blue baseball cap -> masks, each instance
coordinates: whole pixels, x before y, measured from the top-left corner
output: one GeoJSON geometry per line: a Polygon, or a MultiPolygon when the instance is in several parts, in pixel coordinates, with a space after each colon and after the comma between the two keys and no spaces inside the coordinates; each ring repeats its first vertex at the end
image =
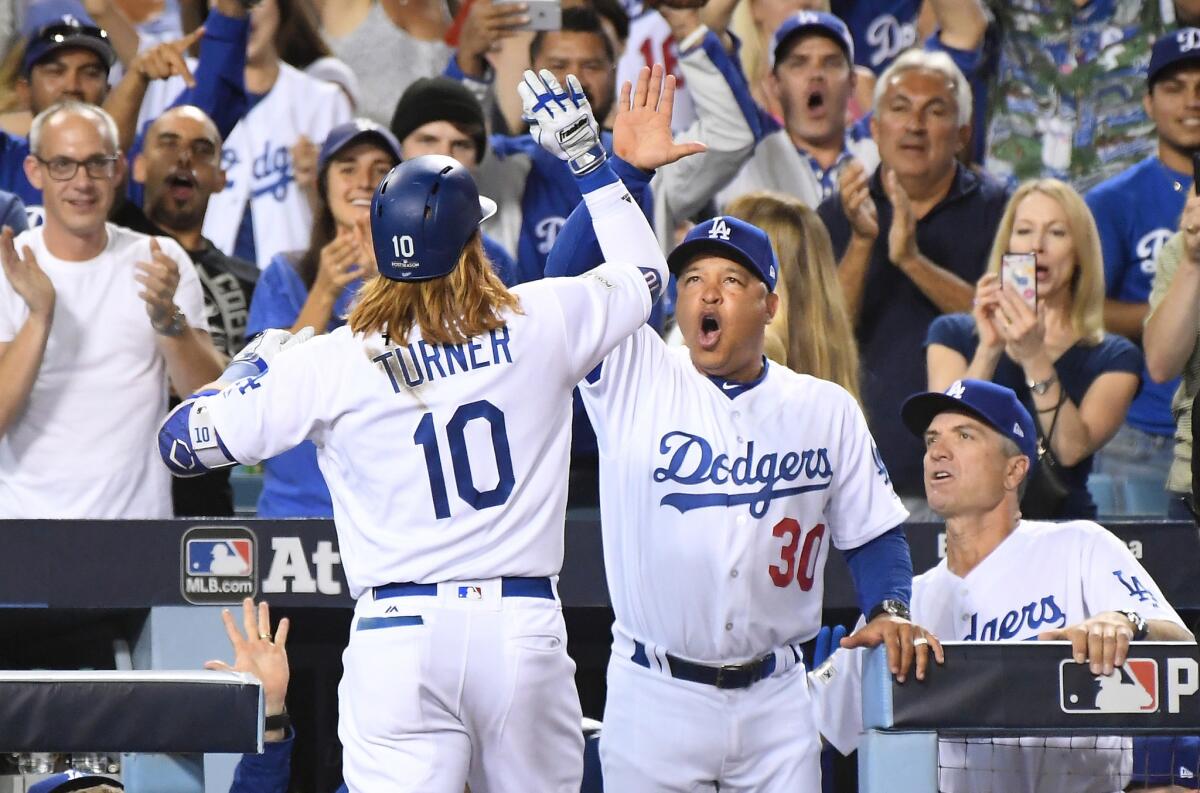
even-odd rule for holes
{"type": "Polygon", "coordinates": [[[46,0],[31,6],[23,30],[26,40],[26,49],[22,63],[23,74],[29,75],[35,65],[60,49],[79,48],[90,50],[98,56],[108,69],[117,61],[115,51],[109,41],[107,32],[100,28],[76,0],[46,0]]]}
{"type": "Polygon", "coordinates": [[[1033,418],[1011,389],[991,382],[974,379],[962,379],[954,382],[943,392],[924,392],[909,397],[902,406],[901,417],[910,431],[919,437],[923,436],[934,417],[943,412],[951,411],[964,413],[979,419],[1004,436],[1012,440],[1033,465],[1038,461],[1038,440],[1033,418]]]}
{"type": "Polygon", "coordinates": [[[1148,70],[1147,85],[1152,88],[1161,73],[1171,67],[1183,63],[1200,61],[1200,28],[1184,27],[1162,36],[1153,44],[1148,70]]]}
{"type": "Polygon", "coordinates": [[[777,282],[778,266],[776,257],[767,234],[758,227],[740,219],[729,216],[718,216],[693,227],[682,242],[667,256],[668,266],[672,273],[678,275],[691,260],[701,255],[713,255],[729,259],[744,266],[767,284],[769,291],[774,291],[777,282]]]}
{"type": "Polygon", "coordinates": [[[124,789],[123,783],[111,778],[78,771],[68,771],[68,772],[56,774],[38,782],[27,788],[27,793],[65,793],[105,785],[118,789],[124,789]]]}
{"type": "Polygon", "coordinates": [[[345,148],[366,138],[372,138],[393,155],[397,163],[401,161],[400,145],[396,138],[386,127],[364,118],[358,118],[334,127],[329,133],[320,150],[318,160],[318,170],[323,169],[330,159],[345,148]]]}
{"type": "Polygon", "coordinates": [[[769,55],[771,69],[773,69],[783,50],[794,37],[804,32],[815,32],[830,38],[842,48],[850,65],[854,64],[854,48],[853,39],[847,25],[838,17],[829,13],[817,11],[798,11],[787,18],[775,31],[769,55]]]}

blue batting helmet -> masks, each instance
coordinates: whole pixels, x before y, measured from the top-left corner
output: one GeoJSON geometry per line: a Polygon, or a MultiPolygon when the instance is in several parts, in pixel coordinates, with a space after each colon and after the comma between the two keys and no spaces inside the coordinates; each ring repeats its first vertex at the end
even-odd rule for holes
{"type": "Polygon", "coordinates": [[[497,205],[490,199],[481,196],[468,170],[455,159],[441,155],[425,155],[398,164],[379,184],[373,196],[371,210],[372,238],[380,275],[395,281],[424,281],[448,275],[457,265],[464,249],[480,223],[495,212],[497,205]]]}

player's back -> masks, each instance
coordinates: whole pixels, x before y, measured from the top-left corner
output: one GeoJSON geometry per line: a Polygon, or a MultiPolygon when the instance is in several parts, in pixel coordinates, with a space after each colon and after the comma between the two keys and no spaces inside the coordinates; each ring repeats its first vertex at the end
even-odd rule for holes
{"type": "Polygon", "coordinates": [[[573,386],[622,338],[646,319],[651,299],[642,273],[627,265],[605,265],[579,278],[548,279],[515,288],[521,311],[506,315],[506,324],[460,345],[425,343],[418,328],[402,343],[376,335],[362,337],[344,327],[280,355],[265,377],[229,391],[212,409],[223,439],[237,460],[261,459],[308,438],[317,444],[319,464],[332,496],[343,564],[354,597],[367,587],[399,581],[430,582],[514,576],[554,576],[561,568],[573,386]]]}

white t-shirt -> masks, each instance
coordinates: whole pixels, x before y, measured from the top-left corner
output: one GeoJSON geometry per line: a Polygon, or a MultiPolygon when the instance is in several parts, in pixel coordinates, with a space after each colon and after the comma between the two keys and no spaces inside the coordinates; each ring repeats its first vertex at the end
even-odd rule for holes
{"type": "MultiPolygon", "coordinates": [[[[15,239],[17,251],[28,245],[57,292],[52,326],[41,365],[28,402],[0,440],[0,518],[160,518],[172,515],[169,474],[160,461],[155,438],[167,404],[167,370],[143,301],[138,295],[143,286],[134,279],[136,262],[151,260],[149,236],[108,223],[108,243],[102,254],[87,262],[64,261],[50,254],[43,242],[44,225],[24,232],[15,239]]],[[[181,278],[174,298],[192,326],[207,330],[202,290],[191,260],[175,240],[159,237],[160,249],[177,262],[181,278]]],[[[28,307],[0,272],[0,343],[11,342],[28,317],[28,307]]]]}
{"type": "Polygon", "coordinates": [[[369,587],[395,582],[427,583],[513,576],[553,576],[561,570],[573,387],[612,347],[646,320],[652,305],[645,278],[633,265],[605,264],[580,277],[544,279],[515,287],[522,311],[506,315],[506,326],[456,346],[425,343],[417,329],[404,346],[385,345],[381,337],[353,334],[347,325],[285,352],[273,361],[269,372],[205,399],[220,440],[236,460],[250,464],[278,454],[307,439],[315,442],[319,467],[330,489],[342,558],[351,594],[356,599],[369,587]]]}

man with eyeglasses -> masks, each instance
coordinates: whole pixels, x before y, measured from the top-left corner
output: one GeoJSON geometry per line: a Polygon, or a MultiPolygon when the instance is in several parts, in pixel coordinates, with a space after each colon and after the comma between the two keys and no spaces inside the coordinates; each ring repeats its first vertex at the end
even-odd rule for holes
{"type": "MultiPolygon", "coordinates": [[[[247,105],[242,76],[249,25],[240,0],[217,0],[203,28],[177,41],[165,43],[140,52],[127,67],[124,78],[109,91],[109,72],[117,57],[105,31],[98,27],[78,3],[46,0],[30,7],[26,27],[26,48],[16,85],[17,95],[37,114],[59,101],[68,100],[103,106],[115,117],[121,147],[129,149],[134,142],[139,109],[151,82],[179,76],[189,85],[172,104],[195,104],[211,114],[222,134],[227,134],[245,113],[247,105]],[[193,74],[184,58],[185,50],[199,39],[201,59],[193,74]]],[[[42,221],[41,193],[26,177],[23,164],[30,151],[29,140],[0,131],[0,188],[17,194],[25,204],[31,226],[42,221]]]]}
{"type": "Polygon", "coordinates": [[[54,104],[34,117],[30,135],[31,153],[24,162],[25,175],[44,197],[45,224],[16,236],[6,227],[0,234],[0,448],[0,518],[163,518],[172,515],[169,478],[157,461],[156,428],[166,410],[168,379],[178,393],[187,394],[219,375],[221,363],[208,334],[200,284],[191,262],[175,240],[144,235],[106,222],[125,171],[114,121],[102,109],[76,100],[54,104]]]}

